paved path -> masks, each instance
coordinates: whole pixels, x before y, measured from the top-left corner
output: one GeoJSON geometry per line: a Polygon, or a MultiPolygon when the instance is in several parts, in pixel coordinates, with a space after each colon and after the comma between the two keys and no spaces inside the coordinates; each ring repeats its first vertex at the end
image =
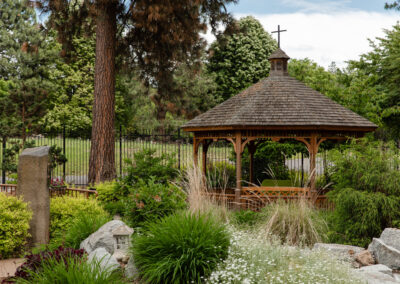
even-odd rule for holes
{"type": "Polygon", "coordinates": [[[15,273],[17,268],[26,260],[22,258],[18,258],[20,259],[12,259],[0,260],[0,281],[5,278],[10,276],[14,276],[15,273]]]}

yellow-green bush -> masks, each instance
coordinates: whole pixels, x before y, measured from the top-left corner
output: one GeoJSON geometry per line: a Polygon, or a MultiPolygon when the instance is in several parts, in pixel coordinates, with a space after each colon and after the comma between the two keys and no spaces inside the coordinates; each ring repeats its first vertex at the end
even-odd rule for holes
{"type": "Polygon", "coordinates": [[[29,230],[29,221],[32,217],[32,213],[27,206],[27,203],[23,202],[22,199],[0,193],[0,259],[7,258],[21,250],[26,242],[27,237],[29,237],[28,228],[29,230]]]}
{"type": "Polygon", "coordinates": [[[51,199],[50,210],[50,217],[51,221],[50,228],[50,238],[60,235],[63,231],[67,231],[75,219],[84,214],[91,215],[103,215],[107,214],[98,202],[94,199],[79,198],[63,196],[64,197],[57,197],[51,199]]]}

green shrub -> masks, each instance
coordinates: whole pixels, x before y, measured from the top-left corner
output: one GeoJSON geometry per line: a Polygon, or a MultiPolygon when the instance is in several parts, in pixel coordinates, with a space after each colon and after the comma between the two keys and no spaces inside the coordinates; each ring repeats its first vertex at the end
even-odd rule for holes
{"type": "Polygon", "coordinates": [[[211,163],[207,165],[207,181],[208,185],[212,188],[221,188],[223,189],[228,188],[232,188],[236,186],[236,172],[235,165],[222,161],[211,163]]]}
{"type": "Polygon", "coordinates": [[[50,238],[56,237],[61,235],[68,231],[71,226],[75,220],[84,215],[108,215],[95,199],[78,198],[65,196],[62,197],[56,197],[51,199],[50,208],[50,238]]]}
{"type": "MultiPolygon", "coordinates": [[[[285,159],[290,157],[295,154],[301,152],[308,153],[304,145],[299,142],[287,141],[283,143],[280,143],[272,141],[266,141],[259,144],[254,155],[254,180],[261,183],[265,179],[275,179],[284,180],[289,178],[289,171],[285,163],[285,159]]],[[[248,149],[246,148],[243,154],[242,162],[243,176],[243,180],[249,180],[249,158],[248,149]]]]}
{"type": "Polygon", "coordinates": [[[135,186],[130,189],[130,193],[128,197],[125,201],[125,213],[124,215],[126,220],[130,226],[135,227],[140,226],[149,221],[153,221],[158,218],[163,217],[186,207],[185,199],[186,197],[182,190],[173,185],[167,185],[156,183],[155,178],[154,177],[146,181],[142,180],[138,180],[135,186]]]}
{"type": "Polygon", "coordinates": [[[57,247],[61,245],[68,247],[77,249],[80,247],[80,243],[84,240],[91,234],[97,231],[100,227],[106,223],[111,220],[109,215],[104,213],[93,215],[95,214],[84,214],[79,216],[75,219],[73,221],[66,232],[64,232],[51,240],[51,248],[57,247]]]}
{"type": "Polygon", "coordinates": [[[337,233],[331,235],[333,241],[363,246],[367,245],[373,237],[378,237],[384,228],[394,226],[400,218],[400,172],[396,169],[400,163],[396,150],[392,145],[386,145],[376,142],[369,142],[366,140],[362,140],[358,143],[353,143],[349,145],[341,151],[337,150],[331,151],[330,157],[334,166],[331,176],[334,188],[328,195],[335,205],[335,210],[333,216],[333,228],[337,233]]]}
{"type": "Polygon", "coordinates": [[[156,149],[147,149],[134,154],[134,160],[126,159],[127,167],[127,175],[121,180],[125,185],[132,186],[141,179],[147,181],[152,177],[156,177],[156,182],[166,184],[178,176],[178,172],[175,166],[175,160],[169,155],[163,154],[160,156],[156,156],[156,149]]]}
{"type": "Polygon", "coordinates": [[[270,234],[278,237],[282,243],[290,245],[308,246],[312,246],[314,243],[324,241],[328,230],[328,226],[325,220],[318,210],[314,209],[311,203],[305,199],[297,199],[299,200],[287,201],[279,200],[276,202],[269,204],[263,208],[260,217],[263,221],[261,227],[268,236],[270,234]]]}
{"type": "Polygon", "coordinates": [[[108,268],[102,268],[99,261],[94,261],[90,263],[86,262],[85,259],[78,259],[75,257],[70,257],[59,261],[53,257],[44,262],[40,270],[31,272],[31,276],[28,280],[20,278],[16,279],[17,284],[33,283],[50,284],[58,283],[69,284],[95,284],[124,283],[122,274],[120,270],[115,270],[113,271],[108,268]]]}
{"type": "Polygon", "coordinates": [[[238,211],[233,211],[232,214],[232,218],[233,224],[235,224],[241,227],[242,225],[252,226],[256,225],[260,220],[261,215],[257,212],[256,212],[249,210],[240,210],[238,211]]]}
{"type": "Polygon", "coordinates": [[[4,193],[0,193],[0,260],[14,255],[22,250],[25,243],[29,235],[28,231],[29,227],[29,222],[32,216],[32,212],[28,208],[27,203],[23,202],[20,198],[5,195],[4,193]]]}
{"type": "Polygon", "coordinates": [[[202,277],[207,277],[221,260],[226,258],[230,241],[229,236],[223,224],[219,222],[210,214],[191,213],[182,211],[180,212],[148,225],[147,230],[144,234],[136,236],[133,240],[132,249],[133,257],[141,275],[146,282],[151,283],[202,283],[202,277]]]}
{"type": "Polygon", "coordinates": [[[124,206],[123,199],[129,194],[129,190],[127,186],[126,186],[120,182],[115,181],[106,182],[100,183],[95,186],[98,193],[97,199],[101,204],[106,211],[113,215],[117,214],[122,215],[124,214],[124,206]]]}

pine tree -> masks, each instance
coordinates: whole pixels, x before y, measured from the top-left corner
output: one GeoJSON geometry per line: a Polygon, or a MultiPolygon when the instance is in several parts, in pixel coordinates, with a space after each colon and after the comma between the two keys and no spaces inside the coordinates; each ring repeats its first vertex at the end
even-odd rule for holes
{"type": "Polygon", "coordinates": [[[22,137],[24,142],[28,132],[34,130],[38,127],[37,123],[44,113],[46,109],[46,99],[53,86],[49,78],[53,67],[52,62],[57,55],[57,51],[48,48],[48,43],[40,29],[40,25],[36,22],[36,14],[34,8],[27,5],[29,2],[17,0],[5,0],[0,2],[0,78],[8,82],[12,82],[9,86],[8,94],[2,96],[2,110],[8,118],[9,125],[8,129],[12,129],[17,130],[17,134],[22,137]]]}
{"type": "Polygon", "coordinates": [[[229,18],[224,5],[237,0],[134,0],[127,1],[117,0],[38,0],[43,10],[51,13],[49,20],[59,33],[59,37],[67,51],[73,37],[94,25],[96,34],[96,51],[92,135],[92,141],[89,165],[89,183],[113,179],[115,175],[114,132],[115,110],[115,98],[116,58],[118,54],[129,55],[131,50],[136,55],[135,62],[139,64],[143,70],[143,77],[151,77],[162,97],[168,96],[167,88],[172,76],[171,70],[176,62],[183,60],[188,53],[192,52],[199,39],[199,32],[205,30],[209,22],[215,31],[220,21],[225,21],[229,18]]]}

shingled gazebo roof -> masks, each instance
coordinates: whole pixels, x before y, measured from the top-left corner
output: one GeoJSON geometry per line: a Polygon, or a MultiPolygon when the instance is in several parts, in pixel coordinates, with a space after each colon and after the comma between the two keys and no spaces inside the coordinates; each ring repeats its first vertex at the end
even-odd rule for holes
{"type": "Polygon", "coordinates": [[[286,68],[286,64],[289,57],[279,48],[269,57],[272,65],[270,76],[249,87],[240,93],[193,119],[182,127],[187,131],[202,131],[208,129],[276,129],[333,130],[353,130],[361,132],[367,132],[375,130],[377,126],[373,123],[337,103],[288,75],[286,68]],[[274,67],[274,62],[280,63],[274,67]]]}

